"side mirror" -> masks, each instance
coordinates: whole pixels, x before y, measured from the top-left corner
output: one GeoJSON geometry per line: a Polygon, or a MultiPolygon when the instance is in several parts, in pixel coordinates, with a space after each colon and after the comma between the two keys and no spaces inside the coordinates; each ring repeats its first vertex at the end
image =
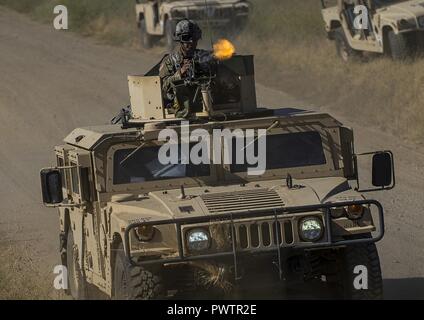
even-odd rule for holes
{"type": "Polygon", "coordinates": [[[62,179],[61,172],[57,169],[43,169],[40,173],[41,183],[43,202],[46,204],[58,204],[63,202],[62,179]]]}
{"type": "Polygon", "coordinates": [[[354,189],[359,192],[370,192],[375,191],[390,190],[394,188],[396,183],[395,180],[395,175],[394,156],[391,151],[378,151],[376,152],[370,152],[358,154],[354,154],[354,162],[355,172],[359,172],[358,167],[358,158],[365,157],[367,160],[368,165],[367,168],[372,171],[372,182],[373,188],[361,188],[360,184],[360,180],[359,173],[356,177],[357,187],[354,189]],[[372,162],[369,161],[372,155],[372,162]]]}
{"type": "Polygon", "coordinates": [[[374,155],[372,161],[372,182],[373,186],[378,187],[384,188],[389,186],[392,184],[393,170],[393,162],[392,155],[388,152],[382,152],[374,155]]]}

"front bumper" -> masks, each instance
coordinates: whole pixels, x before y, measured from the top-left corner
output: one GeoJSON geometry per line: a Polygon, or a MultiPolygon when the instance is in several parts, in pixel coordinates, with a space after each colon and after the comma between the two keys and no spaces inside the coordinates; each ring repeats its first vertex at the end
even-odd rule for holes
{"type": "Polygon", "coordinates": [[[237,265],[240,255],[244,255],[275,252],[278,256],[281,270],[281,250],[286,248],[303,249],[310,249],[327,248],[365,243],[373,243],[382,239],[384,235],[384,214],[382,205],[377,200],[362,200],[358,201],[352,201],[333,203],[305,206],[289,207],[275,210],[273,214],[268,211],[264,212],[242,212],[200,217],[194,217],[157,221],[139,222],[131,224],[126,228],[124,235],[124,245],[126,256],[130,264],[140,266],[159,264],[167,264],[232,257],[235,269],[237,272],[237,265]],[[265,248],[257,248],[240,250],[235,231],[235,227],[239,222],[249,218],[254,219],[273,216],[274,220],[279,223],[281,220],[294,218],[300,214],[315,216],[317,211],[321,212],[324,224],[324,236],[322,241],[314,243],[311,242],[288,244],[283,241],[277,241],[276,243],[265,248]],[[140,261],[134,258],[131,252],[130,241],[130,233],[133,229],[144,225],[175,225],[177,237],[178,254],[174,257],[168,258],[140,261]],[[336,239],[333,234],[332,229],[333,224],[330,209],[345,207],[350,205],[373,206],[377,207],[378,225],[377,234],[368,237],[351,239],[336,239]],[[215,221],[224,222],[231,225],[230,237],[231,245],[229,249],[221,252],[210,253],[191,255],[187,254],[184,248],[183,229],[189,225],[214,222],[215,221]]]}

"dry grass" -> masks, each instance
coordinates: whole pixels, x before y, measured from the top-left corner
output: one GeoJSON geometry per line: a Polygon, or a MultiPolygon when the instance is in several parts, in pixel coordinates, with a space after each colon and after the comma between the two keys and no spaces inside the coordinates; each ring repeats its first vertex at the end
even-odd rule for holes
{"type": "Polygon", "coordinates": [[[30,300],[55,299],[60,298],[59,293],[53,289],[53,274],[49,271],[44,274],[40,272],[38,262],[34,260],[34,256],[27,247],[12,242],[8,243],[3,242],[0,246],[0,300],[30,300]]]}
{"type": "Polygon", "coordinates": [[[212,288],[220,290],[225,293],[229,293],[233,289],[233,285],[231,281],[230,281],[228,277],[228,273],[226,272],[224,267],[219,265],[207,262],[193,262],[192,265],[198,268],[198,279],[199,283],[206,288],[212,288]]]}

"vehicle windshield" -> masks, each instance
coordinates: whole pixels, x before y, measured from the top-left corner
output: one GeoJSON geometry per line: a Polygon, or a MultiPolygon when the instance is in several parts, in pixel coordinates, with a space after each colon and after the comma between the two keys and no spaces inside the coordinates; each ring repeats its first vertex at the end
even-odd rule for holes
{"type": "MultiPolygon", "coordinates": [[[[303,132],[286,134],[268,135],[266,138],[266,170],[283,169],[308,166],[322,165],[326,164],[326,160],[323,148],[321,136],[318,132],[313,131],[309,132],[303,132]]],[[[248,164],[236,164],[236,159],[237,143],[233,142],[232,146],[233,150],[233,163],[230,167],[231,172],[236,173],[246,172],[249,166],[248,164]]],[[[257,154],[257,145],[255,145],[255,151],[257,154]]]]}
{"type": "MultiPolygon", "coordinates": [[[[188,164],[171,164],[163,165],[159,160],[158,154],[159,152],[160,146],[153,147],[145,147],[137,150],[134,154],[135,148],[118,150],[114,154],[114,165],[113,184],[126,184],[179,178],[190,177],[201,177],[210,176],[210,166],[202,164],[200,165],[188,164]]],[[[178,160],[181,163],[181,159],[178,160]]]]}
{"type": "MultiPolygon", "coordinates": [[[[141,183],[151,181],[163,180],[181,178],[210,177],[210,164],[181,164],[182,161],[181,154],[178,160],[179,164],[170,164],[164,165],[160,162],[158,157],[160,146],[153,147],[144,147],[139,149],[133,148],[117,150],[113,156],[114,165],[113,184],[120,184],[141,183]]],[[[267,135],[265,140],[266,144],[266,158],[263,162],[265,165],[265,170],[272,170],[323,165],[327,163],[320,133],[315,131],[294,133],[267,135]]],[[[230,171],[233,173],[245,173],[254,168],[258,165],[247,164],[247,158],[253,156],[247,153],[252,152],[251,148],[247,148],[248,142],[244,138],[239,138],[233,137],[231,145],[231,160],[230,171]],[[240,150],[244,155],[244,160],[241,164],[237,164],[237,155],[240,155],[240,150]]],[[[253,150],[255,157],[260,157],[258,144],[260,140],[256,139],[253,150]]],[[[195,145],[190,144],[190,150],[195,145]]]]}

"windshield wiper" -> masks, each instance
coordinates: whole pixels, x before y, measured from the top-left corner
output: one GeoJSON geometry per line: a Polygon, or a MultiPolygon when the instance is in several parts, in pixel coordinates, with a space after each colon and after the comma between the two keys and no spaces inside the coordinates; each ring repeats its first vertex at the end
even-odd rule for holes
{"type": "Polygon", "coordinates": [[[140,146],[138,147],[132,152],[127,156],[119,163],[121,166],[136,153],[146,144],[146,142],[142,142],[140,146]]]}

